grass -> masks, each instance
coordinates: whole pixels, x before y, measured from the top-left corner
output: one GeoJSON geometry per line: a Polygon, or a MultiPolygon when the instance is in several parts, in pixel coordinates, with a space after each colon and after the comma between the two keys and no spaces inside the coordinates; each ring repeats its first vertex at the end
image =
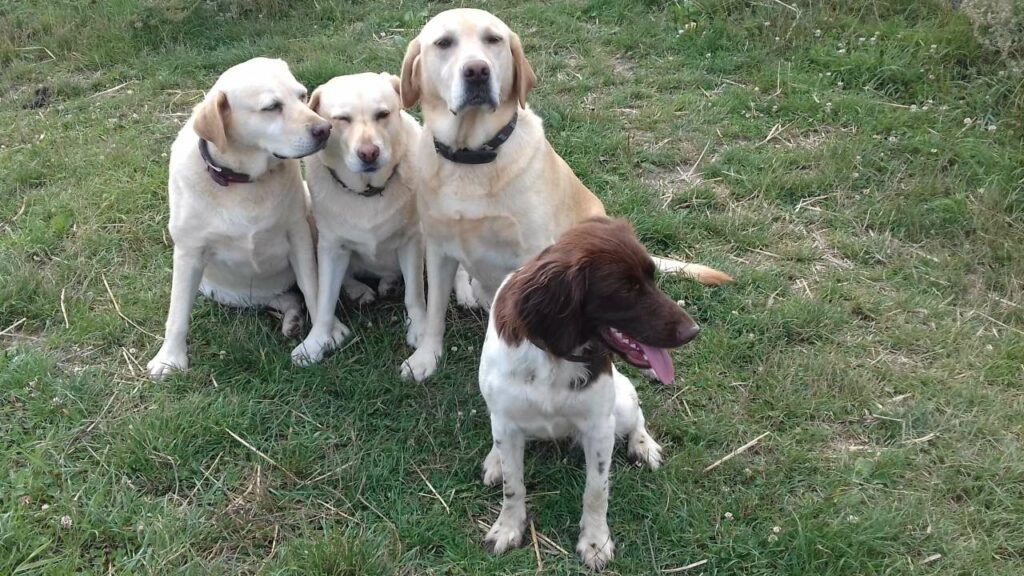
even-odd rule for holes
{"type": "MultiPolygon", "coordinates": [[[[531,98],[555,147],[614,214],[630,218],[653,251],[690,256],[732,272],[738,282],[716,291],[666,277],[663,288],[685,302],[706,329],[699,341],[675,355],[683,387],[665,388],[637,380],[652,432],[667,448],[668,462],[655,474],[615,461],[609,520],[619,548],[609,573],[650,574],[707,560],[682,574],[1024,574],[1024,145],[1024,90],[1020,66],[982,48],[964,17],[939,1],[760,2],[574,0],[563,3],[515,0],[489,6],[520,32],[541,83],[531,98]],[[707,474],[704,467],[766,431],[770,436],[707,474]]],[[[169,295],[171,252],[166,234],[166,152],[182,121],[220,71],[255,54],[283,56],[309,88],[345,72],[398,69],[405,44],[441,5],[412,1],[371,3],[111,0],[0,4],[0,377],[0,574],[527,574],[539,569],[533,549],[490,558],[479,545],[501,497],[478,480],[490,433],[475,371],[484,320],[458,313],[440,376],[423,386],[400,381],[397,370],[405,348],[398,300],[365,310],[339,309],[359,338],[320,366],[300,371],[289,364],[290,347],[267,314],[227,310],[200,299],[193,315],[192,371],[154,384],[139,369],[156,350],[169,295]]],[[[538,534],[572,552],[584,478],[577,447],[539,444],[527,451],[531,516],[538,534]]],[[[540,554],[545,574],[579,574],[580,564],[541,537],[540,554]]]]}

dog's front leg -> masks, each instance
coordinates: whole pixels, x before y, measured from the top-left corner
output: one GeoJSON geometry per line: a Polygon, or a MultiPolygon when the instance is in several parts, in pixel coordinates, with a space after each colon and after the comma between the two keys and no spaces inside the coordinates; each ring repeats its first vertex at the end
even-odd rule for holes
{"type": "Polygon", "coordinates": [[[171,372],[188,369],[187,342],[191,310],[202,278],[205,263],[202,249],[188,248],[175,245],[173,254],[172,282],[169,309],[166,322],[164,342],[156,355],[147,363],[147,369],[151,377],[160,378],[171,372]]]}
{"type": "Polygon", "coordinates": [[[492,413],[492,433],[494,444],[500,455],[503,492],[503,502],[499,517],[486,536],[484,546],[491,553],[500,554],[509,549],[520,545],[526,528],[526,506],[525,501],[526,493],[523,476],[523,462],[525,443],[525,437],[520,431],[496,419],[492,413]]]}
{"type": "Polygon", "coordinates": [[[339,345],[350,334],[350,330],[335,317],[335,305],[351,259],[351,252],[341,247],[338,241],[321,234],[318,240],[318,280],[316,312],[313,316],[313,325],[306,339],[292,350],[291,357],[296,365],[305,366],[319,362],[327,352],[339,345]]]}
{"type": "Polygon", "coordinates": [[[408,317],[407,343],[413,347],[417,347],[422,337],[426,313],[423,278],[424,258],[422,242],[419,237],[415,237],[400,248],[398,254],[399,262],[405,285],[405,292],[404,301],[408,317]]]}
{"type": "Polygon", "coordinates": [[[315,250],[309,221],[304,217],[296,220],[288,230],[289,250],[289,261],[295,275],[297,285],[303,296],[305,304],[311,318],[316,319],[317,315],[317,270],[314,256],[315,250]]]}
{"type": "Polygon", "coordinates": [[[614,557],[614,546],[607,523],[607,514],[609,490],[609,477],[614,439],[615,424],[614,417],[610,416],[584,432],[582,441],[586,462],[586,483],[583,501],[583,510],[580,522],[581,532],[576,551],[586,566],[593,570],[602,570],[614,557]]]}
{"type": "Polygon", "coordinates": [[[431,376],[436,370],[439,358],[443,350],[443,338],[445,327],[445,316],[452,289],[457,266],[457,261],[446,254],[442,247],[426,239],[426,259],[428,291],[426,324],[417,351],[402,364],[402,376],[420,382],[431,376]]]}

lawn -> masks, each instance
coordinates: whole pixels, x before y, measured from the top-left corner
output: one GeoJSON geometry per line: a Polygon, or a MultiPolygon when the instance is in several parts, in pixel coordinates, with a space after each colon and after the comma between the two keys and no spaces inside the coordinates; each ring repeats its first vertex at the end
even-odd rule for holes
{"type": "MultiPolygon", "coordinates": [[[[615,215],[628,217],[651,250],[705,262],[735,275],[736,283],[716,290],[665,277],[662,288],[684,302],[705,329],[698,340],[675,355],[680,385],[667,387],[636,379],[652,433],[666,448],[667,464],[656,473],[631,466],[620,452],[613,465],[609,522],[618,547],[608,573],[675,574],[797,575],[936,574],[1021,575],[1024,563],[1024,70],[1011,58],[983,47],[966,16],[935,0],[796,2],[575,0],[562,2],[482,2],[518,31],[541,83],[530,97],[555,148],[615,215]],[[766,432],[756,445],[709,471],[704,468],[766,432]]],[[[320,366],[298,370],[288,360],[292,346],[267,313],[234,311],[198,299],[190,338],[191,370],[158,383],[147,379],[142,368],[158,347],[169,296],[171,249],[166,231],[167,152],[176,132],[221,70],[255,55],[282,56],[309,89],[344,72],[398,70],[404,47],[427,18],[448,6],[415,0],[368,2],[257,0],[30,0],[0,3],[0,462],[0,574],[575,574],[583,571],[573,554],[584,478],[581,450],[569,444],[536,444],[527,450],[526,477],[536,544],[494,559],[480,546],[502,494],[480,484],[480,465],[490,445],[488,417],[475,380],[485,318],[453,309],[440,375],[423,385],[401,381],[397,367],[406,354],[400,299],[360,310],[342,302],[338,312],[358,337],[320,366]]]]}

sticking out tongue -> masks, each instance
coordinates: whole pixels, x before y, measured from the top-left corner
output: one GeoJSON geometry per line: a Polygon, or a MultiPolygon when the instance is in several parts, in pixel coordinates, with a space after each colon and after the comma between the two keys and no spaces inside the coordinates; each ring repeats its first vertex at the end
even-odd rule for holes
{"type": "Polygon", "coordinates": [[[669,352],[665,349],[648,346],[638,342],[638,343],[651,367],[658,379],[665,385],[671,385],[674,381],[674,367],[669,352]]]}

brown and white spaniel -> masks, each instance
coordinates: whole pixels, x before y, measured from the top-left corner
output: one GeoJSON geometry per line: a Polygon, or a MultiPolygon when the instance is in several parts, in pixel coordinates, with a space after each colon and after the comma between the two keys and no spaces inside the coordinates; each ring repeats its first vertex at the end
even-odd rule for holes
{"type": "Polygon", "coordinates": [[[661,462],[661,446],[648,434],[634,385],[611,364],[614,355],[639,368],[650,369],[665,384],[675,377],[668,349],[681,346],[696,337],[700,328],[681,307],[660,290],[655,281],[655,263],[636,239],[628,222],[600,217],[590,219],[568,230],[558,241],[505,279],[495,298],[481,358],[479,383],[490,413],[493,446],[483,465],[484,482],[489,485],[503,484],[504,499],[500,515],[486,537],[485,546],[496,554],[522,543],[526,520],[525,489],[523,479],[523,448],[527,439],[579,438],[586,456],[586,484],[577,552],[588,567],[599,571],[613,558],[614,548],[607,523],[609,469],[615,437],[627,437],[630,456],[656,470],[661,462]]]}

